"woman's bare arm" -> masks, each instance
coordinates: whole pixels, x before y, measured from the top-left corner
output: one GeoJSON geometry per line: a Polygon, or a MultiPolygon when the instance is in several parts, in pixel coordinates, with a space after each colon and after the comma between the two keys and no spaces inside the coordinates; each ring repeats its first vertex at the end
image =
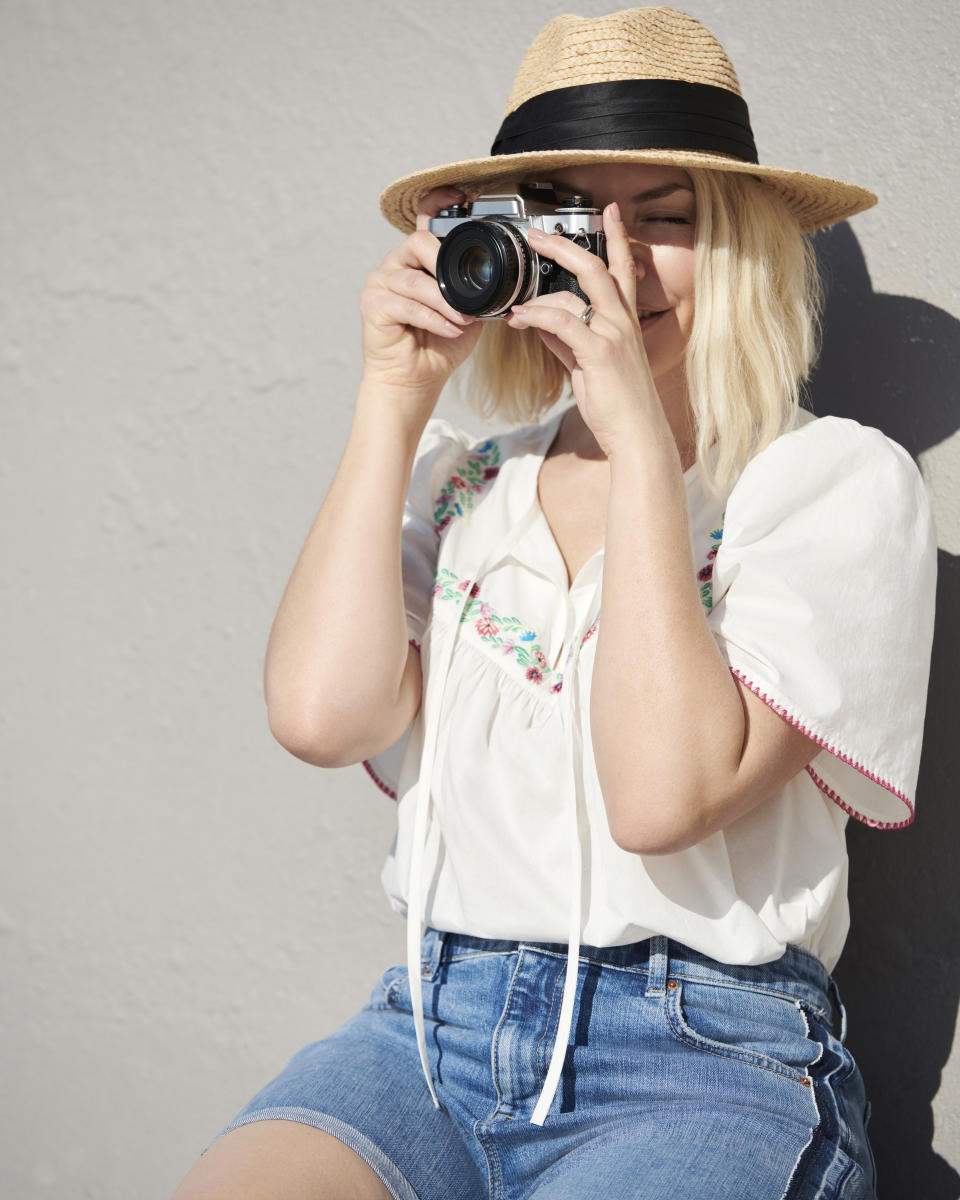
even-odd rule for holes
{"type": "Polygon", "coordinates": [[[351,429],[342,459],[296,564],[273,623],[264,666],[264,687],[270,727],[277,740],[294,755],[318,766],[342,766],[367,758],[395,742],[418,711],[422,685],[418,650],[408,645],[401,564],[402,517],[417,446],[446,380],[477,342],[481,326],[446,305],[434,278],[438,241],[426,228],[430,215],[464,195],[442,188],[423,198],[417,231],[398,246],[368,278],[360,303],[363,326],[364,372],[351,429]]]}
{"type": "Polygon", "coordinates": [[[415,715],[420,701],[421,682],[418,652],[408,644],[401,577],[401,520],[419,434],[393,415],[391,406],[361,392],[344,454],[291,575],[273,624],[265,657],[264,688],[271,731],[283,746],[298,757],[319,766],[341,766],[376,754],[397,739],[415,715]]]}
{"type": "Polygon", "coordinates": [[[596,255],[561,238],[530,238],[536,249],[574,272],[597,314],[589,327],[578,318],[583,304],[569,292],[546,295],[513,309],[510,326],[539,328],[570,368],[577,405],[610,462],[610,479],[602,588],[603,616],[593,667],[590,716],[593,750],[611,835],[622,848],[640,854],[666,854],[688,848],[728,825],[777,792],[820,751],[817,744],[778,715],[733,678],[711,633],[697,587],[690,539],[686,491],[677,441],[649,368],[636,313],[636,285],[647,269],[648,256],[641,246],[636,259],[616,205],[605,210],[609,270],[596,255]]]}
{"type": "Polygon", "coordinates": [[[640,428],[634,441],[627,439],[612,457],[603,584],[603,628],[597,642],[591,702],[591,724],[597,767],[612,836],[625,849],[644,854],[674,853],[695,844],[739,818],[780,789],[819,753],[819,746],[773,711],[731,675],[710,629],[699,595],[690,543],[686,496],[675,447],[640,428]]]}

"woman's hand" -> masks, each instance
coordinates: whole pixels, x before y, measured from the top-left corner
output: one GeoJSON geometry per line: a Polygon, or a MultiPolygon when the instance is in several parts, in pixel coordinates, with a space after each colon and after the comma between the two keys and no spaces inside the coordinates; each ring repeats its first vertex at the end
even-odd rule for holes
{"type": "Polygon", "coordinates": [[[507,320],[511,328],[536,328],[547,347],[562,361],[570,373],[573,391],[582,416],[607,456],[624,437],[635,436],[638,416],[662,432],[668,429],[649,366],[637,314],[637,268],[617,204],[609,204],[602,214],[607,243],[608,265],[590,251],[564,237],[531,230],[528,234],[531,247],[542,257],[549,258],[573,273],[595,311],[588,325],[577,317],[587,305],[578,297],[567,291],[543,295],[513,308],[507,320]]]}
{"type": "Polygon", "coordinates": [[[386,256],[380,266],[368,277],[359,302],[363,323],[364,384],[396,389],[433,404],[453,370],[465,360],[479,339],[481,325],[476,319],[457,312],[444,301],[434,276],[440,241],[428,231],[428,222],[442,208],[463,201],[464,193],[448,188],[429,192],[420,202],[417,231],[386,256]]]}

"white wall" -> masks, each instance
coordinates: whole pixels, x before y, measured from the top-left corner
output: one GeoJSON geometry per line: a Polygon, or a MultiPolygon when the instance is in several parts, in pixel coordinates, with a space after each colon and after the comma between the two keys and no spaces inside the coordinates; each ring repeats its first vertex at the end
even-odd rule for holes
{"type": "MultiPolygon", "coordinates": [[[[357,295],[365,275],[396,239],[377,211],[378,191],[400,173],[487,150],[523,48],[558,7],[552,2],[326,4],[301,0],[7,0],[0,8],[0,386],[2,398],[3,828],[0,856],[1,1195],[14,1199],[166,1197],[212,1135],[303,1044],[331,1030],[363,1002],[383,964],[400,956],[401,932],[379,891],[378,868],[391,838],[392,807],[358,767],[322,773],[293,759],[270,739],[261,692],[261,659],[275,607],[344,444],[358,371],[357,295]]],[[[959,360],[956,105],[960,22],[949,0],[902,6],[889,0],[698,0],[690,9],[722,38],[739,70],[764,162],[835,174],[875,188],[883,203],[823,243],[836,274],[833,352],[821,386],[825,409],[855,404],[918,453],[936,501],[948,601],[956,601],[960,544],[960,423],[953,385],[959,360]]],[[[915,828],[900,834],[852,831],[855,929],[841,979],[874,1102],[882,1168],[916,1197],[955,1197],[960,1153],[960,1053],[951,1055],[960,979],[951,877],[952,680],[960,655],[942,612],[934,715],[915,828]]],[[[580,0],[579,11],[596,16],[613,5],[580,0]]]]}

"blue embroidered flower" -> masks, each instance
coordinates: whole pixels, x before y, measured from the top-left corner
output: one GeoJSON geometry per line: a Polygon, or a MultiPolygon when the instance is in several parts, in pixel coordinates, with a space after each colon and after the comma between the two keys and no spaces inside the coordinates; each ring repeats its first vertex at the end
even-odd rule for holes
{"type": "Polygon", "coordinates": [[[519,635],[520,641],[527,642],[534,641],[537,635],[534,631],[526,630],[519,635]]]}

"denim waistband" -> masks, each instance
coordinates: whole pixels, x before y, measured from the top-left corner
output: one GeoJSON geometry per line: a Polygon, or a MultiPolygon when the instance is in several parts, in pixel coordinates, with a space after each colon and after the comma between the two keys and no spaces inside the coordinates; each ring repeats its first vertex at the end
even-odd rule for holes
{"type": "MultiPolygon", "coordinates": [[[[835,984],[824,964],[812,954],[790,945],[779,959],[759,964],[730,964],[721,962],[671,939],[659,936],[624,945],[601,947],[581,944],[578,955],[581,961],[651,973],[664,971],[672,978],[779,992],[805,1001],[830,1019],[832,999],[841,1014],[845,1016],[835,984]]],[[[442,962],[459,956],[481,953],[501,954],[517,952],[520,948],[566,959],[567,944],[557,943],[483,938],[455,932],[442,932],[428,927],[423,938],[423,956],[436,968],[442,962]]]]}

